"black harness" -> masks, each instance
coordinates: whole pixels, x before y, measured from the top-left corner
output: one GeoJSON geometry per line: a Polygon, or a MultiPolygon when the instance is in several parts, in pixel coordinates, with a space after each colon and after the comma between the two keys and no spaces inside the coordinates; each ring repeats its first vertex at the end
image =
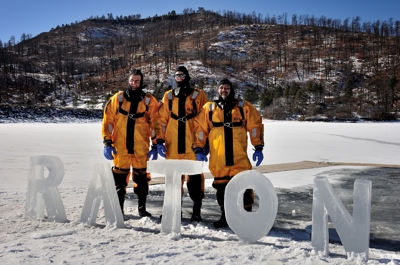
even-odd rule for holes
{"type": "Polygon", "coordinates": [[[209,115],[209,119],[213,126],[214,127],[224,127],[224,136],[225,142],[224,140],[225,148],[225,160],[226,166],[233,166],[234,164],[233,140],[233,127],[239,127],[243,126],[244,117],[244,113],[243,108],[244,101],[239,101],[237,104],[239,108],[242,117],[242,121],[238,122],[232,122],[232,109],[234,108],[234,104],[231,109],[225,110],[227,109],[223,109],[224,113],[224,122],[213,122],[212,119],[212,111],[214,106],[212,105],[217,105],[217,103],[210,104],[209,115]]]}
{"type": "Polygon", "coordinates": [[[186,122],[191,119],[195,117],[198,113],[197,111],[196,100],[195,100],[199,92],[195,89],[191,97],[193,110],[190,114],[186,115],[186,111],[185,107],[186,97],[178,96],[178,115],[172,112],[172,107],[173,93],[172,91],[168,93],[168,98],[169,102],[168,105],[170,112],[170,117],[178,121],[178,132],[177,136],[178,142],[177,140],[178,146],[178,154],[182,154],[186,153],[186,122]]]}
{"type": "MultiPolygon", "coordinates": [[[[238,122],[231,122],[233,121],[227,122],[226,123],[224,118],[224,122],[216,122],[212,121],[212,116],[213,104],[210,104],[209,117],[210,122],[213,124],[213,127],[220,127],[224,126],[230,128],[235,127],[239,127],[243,125],[244,115],[243,106],[244,102],[243,101],[239,101],[238,104],[239,110],[241,114],[242,117],[242,121],[238,122]]],[[[224,117],[225,119],[225,115],[224,114],[224,117]]],[[[225,111],[223,112],[225,113],[225,111]]]]}
{"type": "Polygon", "coordinates": [[[136,119],[144,117],[149,108],[148,106],[150,101],[150,97],[149,97],[144,93],[139,97],[131,98],[128,93],[130,93],[126,91],[122,94],[118,95],[119,106],[117,109],[117,113],[128,116],[126,131],[126,147],[128,151],[128,154],[134,154],[134,135],[136,119]],[[146,110],[145,112],[137,113],[137,109],[140,101],[145,100],[146,110]],[[123,96],[127,101],[131,102],[129,112],[123,109],[122,108],[123,100],[123,96]]]}
{"type": "MultiPolygon", "coordinates": [[[[192,100],[193,112],[188,115],[186,115],[185,107],[184,104],[180,105],[178,110],[179,116],[173,113],[172,110],[172,102],[173,96],[171,91],[168,95],[169,104],[170,116],[174,119],[184,123],[189,120],[193,118],[197,115],[197,109],[196,102],[195,100],[198,94],[198,91],[194,91],[193,95],[192,96],[192,100]]],[[[182,98],[178,97],[179,101],[185,103],[186,99],[185,97],[184,100],[179,100],[182,98]]]]}

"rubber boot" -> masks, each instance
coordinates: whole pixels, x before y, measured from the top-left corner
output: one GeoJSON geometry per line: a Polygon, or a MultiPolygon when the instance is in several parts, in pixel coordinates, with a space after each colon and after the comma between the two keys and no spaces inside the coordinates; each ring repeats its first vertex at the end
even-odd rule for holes
{"type": "Polygon", "coordinates": [[[222,212],[220,220],[213,222],[214,227],[217,228],[222,228],[228,226],[226,219],[224,207],[222,206],[221,205],[221,210],[222,212]]]}
{"type": "Polygon", "coordinates": [[[124,215],[124,205],[125,197],[120,197],[119,200],[120,208],[121,206],[122,215],[124,215]]]}
{"type": "Polygon", "coordinates": [[[127,177],[128,173],[117,173],[113,171],[114,172],[112,172],[116,189],[118,198],[122,213],[124,216],[124,204],[126,192],[127,182],[127,177]]]}
{"type": "Polygon", "coordinates": [[[243,208],[248,212],[252,212],[252,206],[248,206],[246,207],[243,208]]]}
{"type": "Polygon", "coordinates": [[[191,216],[191,221],[193,222],[197,221],[198,222],[202,221],[201,213],[201,209],[202,203],[201,201],[196,201],[198,202],[194,202],[193,209],[192,218],[191,216]]]}
{"type": "Polygon", "coordinates": [[[138,208],[139,216],[142,217],[151,216],[151,214],[150,213],[146,211],[146,200],[147,196],[138,196],[138,208]]]}

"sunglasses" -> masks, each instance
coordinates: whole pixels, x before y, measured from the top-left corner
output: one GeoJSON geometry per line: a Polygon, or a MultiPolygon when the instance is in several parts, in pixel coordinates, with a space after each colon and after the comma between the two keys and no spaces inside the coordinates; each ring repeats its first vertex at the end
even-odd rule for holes
{"type": "Polygon", "coordinates": [[[175,77],[179,77],[183,78],[186,77],[186,74],[175,74],[175,77]]]}

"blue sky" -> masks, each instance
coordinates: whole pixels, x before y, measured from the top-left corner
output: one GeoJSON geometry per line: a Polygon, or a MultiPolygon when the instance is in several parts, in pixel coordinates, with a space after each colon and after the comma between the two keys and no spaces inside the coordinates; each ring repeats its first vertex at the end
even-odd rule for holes
{"type": "Polygon", "coordinates": [[[23,0],[14,0],[10,1],[4,0],[0,5],[0,40],[5,44],[13,35],[18,43],[23,32],[34,36],[48,31],[56,26],[86,19],[92,16],[102,16],[111,13],[115,16],[141,14],[143,18],[150,16],[166,14],[174,9],[179,14],[186,8],[191,8],[195,10],[202,6],[205,10],[220,11],[229,10],[247,14],[255,12],[264,16],[281,15],[286,12],[290,19],[293,14],[302,15],[314,15],[318,17],[323,16],[330,18],[343,20],[347,18],[351,19],[357,16],[361,17],[361,23],[366,21],[387,20],[391,17],[395,20],[400,20],[400,0],[279,0],[248,0],[244,1],[228,0],[177,1],[155,0],[144,0],[140,1],[126,0],[70,0],[66,1],[44,0],[29,1],[23,0]]]}

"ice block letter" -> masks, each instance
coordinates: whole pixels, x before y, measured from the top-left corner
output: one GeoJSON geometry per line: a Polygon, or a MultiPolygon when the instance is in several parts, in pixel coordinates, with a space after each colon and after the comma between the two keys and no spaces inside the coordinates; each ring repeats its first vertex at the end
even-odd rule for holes
{"type": "Polygon", "coordinates": [[[325,255],[329,255],[328,215],[329,215],[336,229],[346,253],[354,253],[360,255],[368,260],[370,225],[371,203],[372,181],[357,179],[354,186],[353,203],[353,218],[349,213],[333,189],[326,177],[317,177],[314,179],[313,196],[312,221],[312,246],[314,250],[322,252],[325,255]]]}
{"type": "Polygon", "coordinates": [[[81,214],[81,222],[85,223],[91,226],[95,224],[100,204],[103,201],[106,220],[108,226],[113,226],[116,228],[124,228],[125,226],[115,187],[114,181],[110,165],[106,163],[104,164],[96,164],[92,178],[89,187],[83,208],[81,214]]]}
{"type": "Polygon", "coordinates": [[[180,234],[181,224],[181,176],[187,174],[189,175],[202,173],[203,163],[204,162],[188,160],[177,160],[170,159],[166,160],[160,160],[148,161],[147,166],[148,172],[161,174],[165,174],[165,191],[161,225],[161,231],[166,234],[173,233],[180,234]]]}
{"type": "Polygon", "coordinates": [[[229,226],[241,240],[249,243],[253,243],[268,233],[272,227],[276,217],[278,208],[278,199],[274,187],[268,178],[257,171],[253,170],[248,170],[240,173],[231,179],[226,188],[224,205],[226,214],[226,218],[229,226]],[[259,209],[255,212],[248,212],[244,210],[243,199],[243,195],[246,189],[253,189],[259,197],[259,209]]]}
{"type": "Polygon", "coordinates": [[[40,219],[44,218],[44,208],[46,207],[47,214],[49,219],[59,222],[66,222],[67,220],[62,200],[57,187],[62,182],[65,172],[63,162],[57,156],[36,156],[34,157],[30,157],[30,168],[28,180],[27,196],[25,214],[26,218],[35,218],[40,219]],[[47,169],[48,173],[47,177],[44,176],[45,168],[47,169]]]}

